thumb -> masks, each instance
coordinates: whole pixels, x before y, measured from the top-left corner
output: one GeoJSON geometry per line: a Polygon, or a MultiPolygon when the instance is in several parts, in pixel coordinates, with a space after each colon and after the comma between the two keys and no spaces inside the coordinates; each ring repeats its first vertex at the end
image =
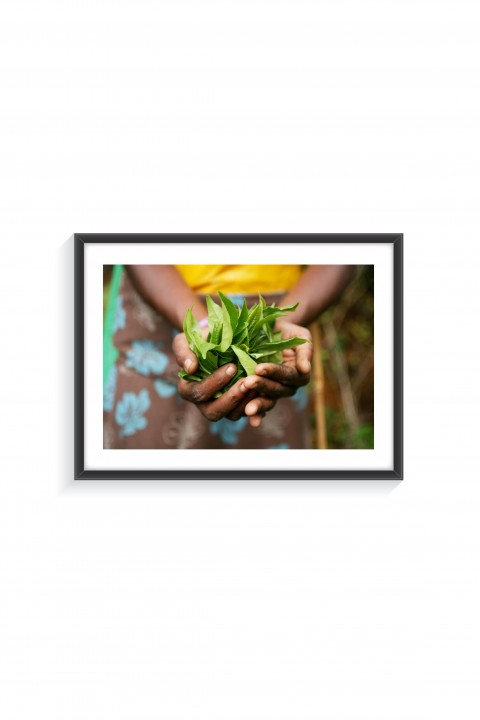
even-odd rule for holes
{"type": "Polygon", "coordinates": [[[184,333],[180,333],[174,337],[172,348],[177,362],[180,367],[190,374],[195,373],[198,368],[198,360],[196,356],[189,347],[186,337],[184,333]]]}
{"type": "Polygon", "coordinates": [[[296,363],[297,369],[300,373],[304,374],[308,374],[311,370],[311,364],[313,352],[313,346],[311,342],[310,342],[300,345],[295,348],[296,354],[296,363]]]}

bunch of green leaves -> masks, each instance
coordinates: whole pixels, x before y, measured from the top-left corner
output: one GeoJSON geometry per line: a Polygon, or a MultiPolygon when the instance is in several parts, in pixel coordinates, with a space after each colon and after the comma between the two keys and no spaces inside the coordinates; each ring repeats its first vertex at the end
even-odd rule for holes
{"type": "Polygon", "coordinates": [[[297,337],[281,340],[281,332],[274,331],[275,321],[298,308],[298,303],[290,307],[279,308],[275,304],[267,305],[263,297],[259,295],[259,301],[249,309],[245,301],[240,308],[222,293],[218,292],[221,304],[216,304],[209,295],[206,299],[208,314],[208,336],[203,339],[201,330],[195,322],[191,308],[187,310],[183,327],[189,347],[198,358],[199,366],[196,374],[190,374],[183,370],[179,372],[180,377],[190,381],[200,381],[225,364],[233,362],[237,365],[237,370],[231,381],[221,392],[228,390],[240,377],[255,374],[256,365],[260,362],[282,363],[282,351],[307,342],[304,338],[297,337]]]}

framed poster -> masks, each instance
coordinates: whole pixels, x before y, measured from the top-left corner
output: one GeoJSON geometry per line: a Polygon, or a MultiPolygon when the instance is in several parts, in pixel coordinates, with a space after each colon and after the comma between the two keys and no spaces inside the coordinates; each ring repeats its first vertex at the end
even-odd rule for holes
{"type": "Polygon", "coordinates": [[[75,479],[117,479],[214,478],[402,479],[403,475],[403,238],[402,234],[75,234],[75,479]]]}

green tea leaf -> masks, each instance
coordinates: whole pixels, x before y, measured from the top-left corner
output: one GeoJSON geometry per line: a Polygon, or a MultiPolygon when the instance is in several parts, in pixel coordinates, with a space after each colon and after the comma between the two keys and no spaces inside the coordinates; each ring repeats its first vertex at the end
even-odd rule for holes
{"type": "Polygon", "coordinates": [[[266,306],[264,313],[265,314],[270,314],[275,312],[280,311],[287,314],[287,313],[295,311],[298,307],[299,306],[299,302],[295,303],[297,304],[291,306],[279,307],[274,303],[270,306],[266,306]]]}
{"type": "Polygon", "coordinates": [[[265,354],[261,353],[252,353],[252,357],[256,359],[258,363],[269,363],[282,364],[283,358],[282,352],[278,352],[274,353],[269,353],[265,354]]]}
{"type": "Polygon", "coordinates": [[[225,362],[230,362],[234,359],[234,355],[233,352],[230,347],[226,352],[222,352],[218,350],[218,349],[214,351],[220,360],[225,360],[225,362]]]}
{"type": "MultiPolygon", "coordinates": [[[[226,296],[220,291],[218,293],[222,303],[222,310],[225,308],[228,314],[230,320],[230,324],[232,329],[232,333],[234,333],[236,329],[238,322],[239,316],[239,312],[237,308],[233,302],[226,296]]],[[[223,318],[223,322],[225,326],[225,316],[222,312],[223,318]]]]}
{"type": "Polygon", "coordinates": [[[262,358],[262,362],[265,362],[278,364],[282,364],[283,360],[283,357],[282,352],[277,352],[262,358]]]}
{"type": "Polygon", "coordinates": [[[250,335],[252,329],[255,324],[262,316],[262,310],[261,305],[255,304],[250,308],[247,325],[248,325],[249,333],[250,335]]]}
{"type": "Polygon", "coordinates": [[[180,370],[178,374],[179,377],[188,381],[193,381],[198,382],[202,380],[203,379],[200,375],[196,374],[190,374],[188,373],[184,370],[180,370]]]}
{"type": "Polygon", "coordinates": [[[248,307],[245,299],[244,299],[240,314],[238,320],[237,327],[242,326],[247,323],[248,318],[249,314],[248,307]]]}
{"type": "Polygon", "coordinates": [[[222,328],[223,324],[221,321],[214,323],[213,331],[209,334],[208,341],[217,346],[220,344],[222,336],[222,328]]]}
{"type": "Polygon", "coordinates": [[[252,356],[257,358],[275,352],[281,351],[295,347],[308,342],[307,339],[296,337],[276,342],[268,342],[255,348],[255,353],[252,353],[252,356]]]}
{"type": "Polygon", "coordinates": [[[195,348],[194,350],[195,354],[200,353],[201,358],[205,359],[208,351],[216,347],[217,346],[213,344],[204,340],[201,336],[197,329],[193,329],[192,336],[195,348]]]}
{"type": "Polygon", "coordinates": [[[212,351],[208,351],[206,357],[206,361],[212,365],[214,369],[217,369],[218,367],[219,358],[217,354],[216,353],[212,351]]]}
{"type": "Polygon", "coordinates": [[[239,361],[247,374],[247,375],[251,375],[255,374],[255,370],[257,363],[244,351],[240,348],[234,345],[231,346],[237,356],[239,361]]]}
{"type": "Polygon", "coordinates": [[[239,345],[247,338],[248,333],[248,329],[246,324],[245,324],[241,327],[237,326],[237,329],[234,335],[232,340],[234,344],[239,345]]]}
{"type": "Polygon", "coordinates": [[[283,312],[291,312],[295,311],[298,307],[299,306],[299,302],[296,303],[296,304],[292,306],[287,306],[282,308],[278,308],[283,312]]]}
{"type": "MultiPolygon", "coordinates": [[[[206,375],[209,375],[213,373],[217,368],[217,367],[216,363],[211,362],[207,356],[205,359],[199,356],[198,360],[201,370],[203,370],[206,375]]],[[[207,355],[208,357],[208,352],[207,355]]]]}
{"type": "Polygon", "coordinates": [[[220,306],[212,300],[213,299],[209,296],[206,297],[206,302],[208,313],[208,324],[210,333],[213,333],[216,326],[221,328],[222,323],[223,319],[222,314],[222,310],[220,306]]]}
{"type": "Polygon", "coordinates": [[[183,328],[187,341],[191,350],[195,352],[195,344],[193,338],[193,332],[196,326],[196,324],[193,315],[192,308],[188,308],[184,319],[183,328]]]}
{"type": "Polygon", "coordinates": [[[223,324],[222,331],[222,338],[220,344],[220,350],[223,352],[227,351],[231,344],[233,338],[233,334],[231,326],[227,318],[227,322],[223,324]]]}
{"type": "Polygon", "coordinates": [[[268,322],[264,327],[265,335],[268,342],[273,342],[274,340],[273,334],[274,335],[271,325],[268,322]]]}
{"type": "Polygon", "coordinates": [[[226,305],[222,298],[222,303],[221,307],[222,311],[222,337],[219,349],[224,352],[229,348],[232,342],[233,336],[233,329],[230,314],[226,305]]]}
{"type": "Polygon", "coordinates": [[[281,309],[276,309],[267,315],[259,319],[253,326],[249,334],[253,337],[263,325],[269,324],[272,327],[276,318],[283,317],[287,314],[281,309]]]}

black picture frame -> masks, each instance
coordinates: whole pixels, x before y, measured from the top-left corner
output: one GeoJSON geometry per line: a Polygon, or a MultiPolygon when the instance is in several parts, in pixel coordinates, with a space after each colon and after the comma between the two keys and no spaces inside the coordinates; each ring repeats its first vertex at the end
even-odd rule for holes
{"type": "Polygon", "coordinates": [[[146,479],[151,480],[174,479],[243,479],[270,479],[349,480],[356,479],[403,480],[403,234],[190,234],[81,234],[74,234],[74,463],[74,476],[76,480],[146,479]],[[84,299],[84,253],[86,243],[207,243],[317,243],[388,243],[393,245],[394,264],[393,275],[393,379],[394,383],[393,402],[393,469],[377,470],[328,470],[268,471],[234,470],[230,471],[190,470],[86,470],[84,466],[84,299]]]}

